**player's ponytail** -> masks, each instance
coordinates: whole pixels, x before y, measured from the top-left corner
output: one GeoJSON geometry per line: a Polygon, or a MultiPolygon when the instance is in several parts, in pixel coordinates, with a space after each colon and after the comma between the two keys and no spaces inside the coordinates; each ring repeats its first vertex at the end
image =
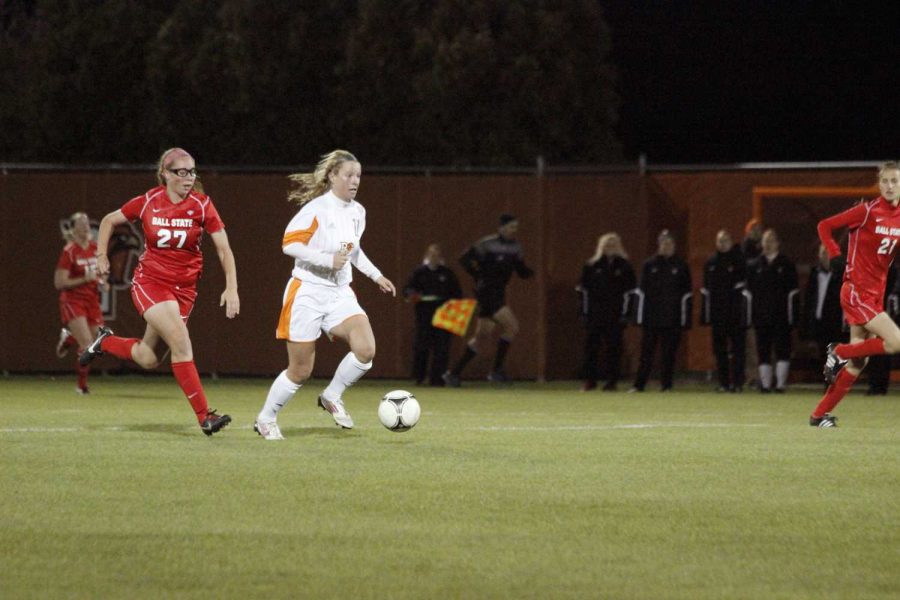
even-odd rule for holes
{"type": "Polygon", "coordinates": [[[338,149],[322,156],[314,171],[309,173],[297,173],[289,175],[289,180],[296,184],[295,188],[288,193],[288,201],[294,202],[301,206],[310,200],[321,195],[331,187],[328,177],[331,173],[339,169],[344,162],[359,162],[350,152],[338,149]]]}

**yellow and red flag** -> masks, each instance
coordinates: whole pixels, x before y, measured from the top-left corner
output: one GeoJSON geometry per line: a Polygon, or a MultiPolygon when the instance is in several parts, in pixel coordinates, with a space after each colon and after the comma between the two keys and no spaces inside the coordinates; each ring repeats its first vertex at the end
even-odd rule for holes
{"type": "Polygon", "coordinates": [[[458,336],[464,336],[474,315],[477,302],[475,299],[451,299],[442,304],[435,312],[432,321],[432,326],[446,330],[458,336]]]}

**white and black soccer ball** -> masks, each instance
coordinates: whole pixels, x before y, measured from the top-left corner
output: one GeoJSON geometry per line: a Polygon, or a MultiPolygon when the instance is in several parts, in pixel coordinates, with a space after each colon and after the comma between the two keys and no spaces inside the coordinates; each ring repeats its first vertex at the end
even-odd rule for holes
{"type": "Polygon", "coordinates": [[[416,425],[420,418],[421,410],[419,403],[413,394],[404,390],[393,390],[384,396],[378,407],[378,418],[387,429],[397,432],[403,432],[407,431],[416,425]]]}

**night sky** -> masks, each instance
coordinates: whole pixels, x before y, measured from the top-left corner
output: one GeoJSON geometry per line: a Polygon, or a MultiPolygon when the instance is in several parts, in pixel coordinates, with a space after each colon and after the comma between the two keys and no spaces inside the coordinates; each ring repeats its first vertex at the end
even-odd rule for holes
{"type": "Polygon", "coordinates": [[[736,9],[723,2],[702,9],[696,1],[603,2],[605,16],[613,32],[613,59],[618,69],[622,101],[619,131],[628,160],[646,153],[649,162],[683,164],[753,162],[886,160],[900,157],[897,145],[900,11],[894,2],[872,11],[853,11],[834,2],[773,2],[761,0],[736,9]]]}

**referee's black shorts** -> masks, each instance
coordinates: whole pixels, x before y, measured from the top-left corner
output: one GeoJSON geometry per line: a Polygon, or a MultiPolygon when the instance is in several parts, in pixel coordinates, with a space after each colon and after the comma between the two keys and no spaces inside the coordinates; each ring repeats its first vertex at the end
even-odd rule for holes
{"type": "Polygon", "coordinates": [[[489,289],[477,291],[475,295],[478,305],[478,316],[484,318],[492,318],[505,304],[505,288],[489,289]]]}

